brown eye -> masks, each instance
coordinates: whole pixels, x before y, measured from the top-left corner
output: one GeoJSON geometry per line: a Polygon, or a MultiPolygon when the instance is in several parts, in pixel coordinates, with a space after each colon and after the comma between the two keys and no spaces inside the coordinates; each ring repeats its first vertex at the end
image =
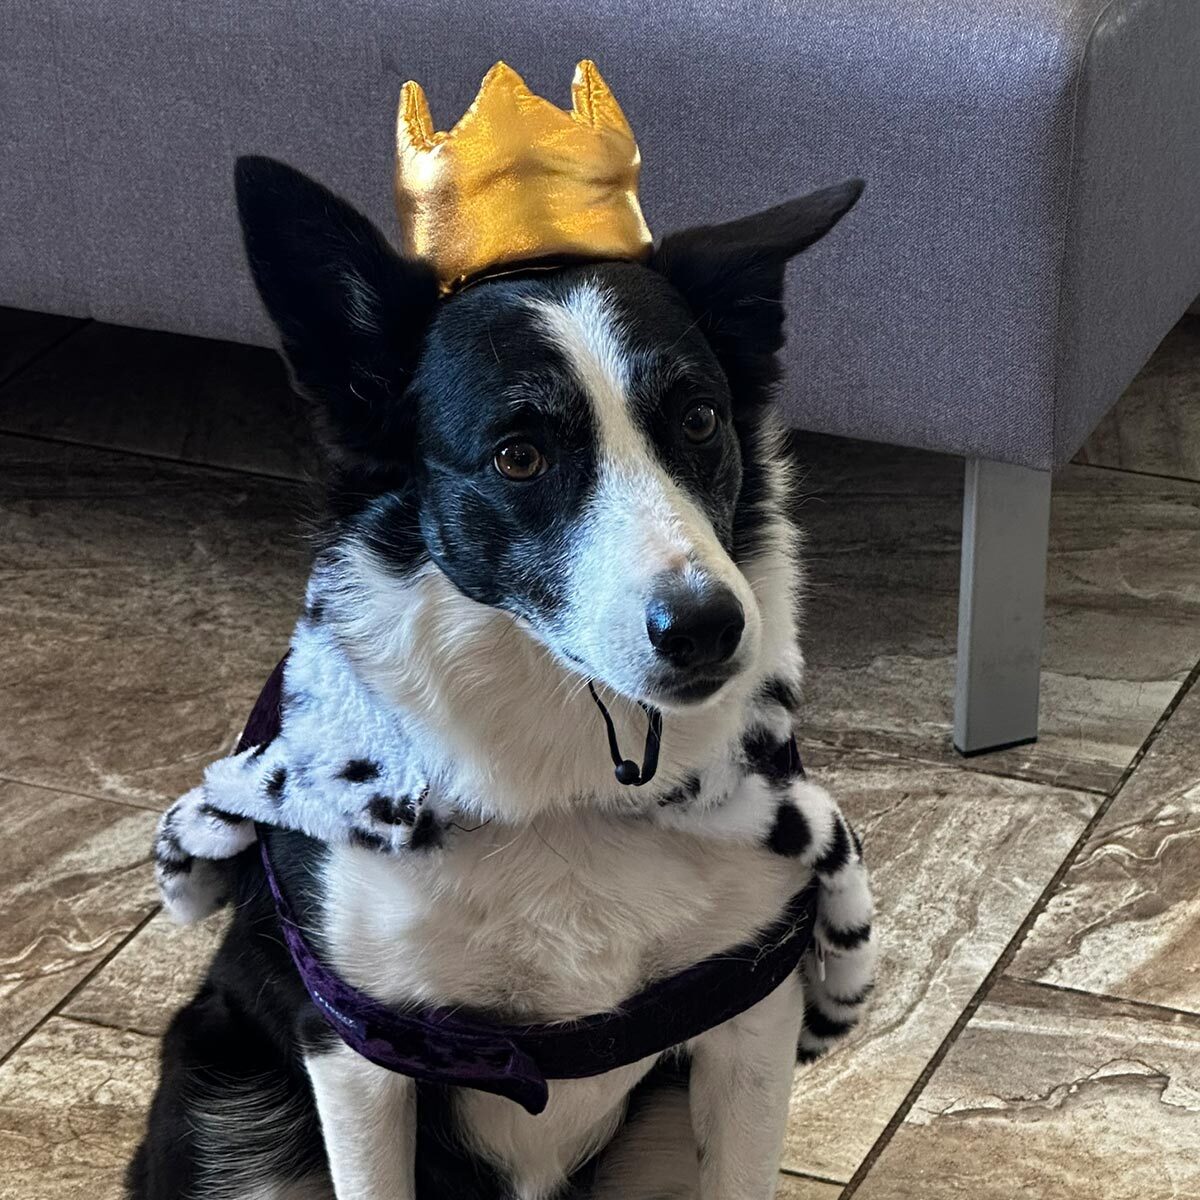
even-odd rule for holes
{"type": "Polygon", "coordinates": [[[684,416],[682,426],[685,437],[690,441],[697,444],[709,441],[717,431],[718,417],[714,408],[708,404],[698,404],[688,410],[684,416]]]}
{"type": "Polygon", "coordinates": [[[495,453],[494,460],[497,471],[506,478],[515,481],[527,481],[535,478],[543,473],[547,466],[546,459],[540,450],[532,443],[515,441],[503,444],[495,453]]]}

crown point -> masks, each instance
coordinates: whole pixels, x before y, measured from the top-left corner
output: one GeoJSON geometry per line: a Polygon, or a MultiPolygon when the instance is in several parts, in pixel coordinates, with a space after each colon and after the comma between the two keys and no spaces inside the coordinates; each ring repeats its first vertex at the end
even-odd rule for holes
{"type": "Polygon", "coordinates": [[[572,83],[573,113],[593,128],[607,127],[633,139],[633,133],[624,114],[593,60],[584,59],[577,64],[572,83]]]}
{"type": "Polygon", "coordinates": [[[428,149],[434,140],[435,132],[426,94],[420,84],[410,80],[404,84],[401,91],[397,122],[397,148],[411,147],[421,149],[428,149]]]}
{"type": "Polygon", "coordinates": [[[502,90],[506,92],[521,93],[528,93],[529,90],[522,76],[514,69],[502,60],[498,60],[489,70],[483,79],[479,92],[479,97],[488,92],[502,90]]]}

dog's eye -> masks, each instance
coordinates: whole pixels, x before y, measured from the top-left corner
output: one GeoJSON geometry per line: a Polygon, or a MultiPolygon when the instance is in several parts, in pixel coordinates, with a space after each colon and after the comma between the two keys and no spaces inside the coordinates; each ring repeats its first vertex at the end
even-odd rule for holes
{"type": "Polygon", "coordinates": [[[716,433],[718,426],[718,417],[714,408],[708,404],[699,404],[694,406],[685,413],[682,424],[684,435],[689,441],[699,444],[709,441],[716,433]]]}
{"type": "Polygon", "coordinates": [[[506,478],[515,481],[528,481],[540,475],[546,470],[547,464],[545,457],[539,448],[528,442],[514,441],[503,444],[495,453],[494,463],[499,473],[506,478]]]}

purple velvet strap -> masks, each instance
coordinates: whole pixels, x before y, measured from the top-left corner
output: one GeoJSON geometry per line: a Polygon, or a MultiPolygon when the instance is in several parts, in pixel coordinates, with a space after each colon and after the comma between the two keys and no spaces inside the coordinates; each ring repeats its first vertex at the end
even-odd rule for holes
{"type": "MultiPolygon", "coordinates": [[[[812,940],[816,893],[812,883],[792,899],[782,917],[747,944],[704,960],[647,987],[615,1009],[572,1021],[545,1024],[503,1025],[455,1008],[428,1006],[393,1009],[349,985],[320,960],[309,945],[271,863],[264,829],[259,838],[263,866],[290,954],[314,1004],[347,1045],[375,1064],[423,1081],[473,1088],[507,1097],[535,1115],[547,1106],[548,1080],[591,1077],[660,1054],[744,1012],[774,991],[796,968],[812,940]]],[[[243,735],[243,746],[265,743],[278,733],[282,663],[268,682],[243,735]]]]}

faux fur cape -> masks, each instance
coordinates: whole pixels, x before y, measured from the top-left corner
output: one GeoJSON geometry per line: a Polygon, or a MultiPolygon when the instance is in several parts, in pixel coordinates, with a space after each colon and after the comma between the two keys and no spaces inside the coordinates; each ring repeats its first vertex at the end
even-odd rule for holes
{"type": "MultiPolygon", "coordinates": [[[[255,823],[291,829],[328,844],[352,844],[386,855],[442,852],[454,837],[469,836],[473,822],[436,772],[427,771],[398,711],[361,679],[331,630],[306,618],[298,624],[283,670],[281,721],[278,736],[210,764],[200,785],[177,800],[160,819],[155,847],[156,880],[167,912],[180,924],[200,920],[227,902],[228,871],[224,863],[256,841],[255,823]]],[[[800,1054],[814,1056],[855,1024],[872,985],[876,951],[871,929],[872,899],[858,839],[826,791],[805,780],[800,769],[781,770],[777,751],[792,732],[788,698],[766,687],[751,707],[743,739],[706,769],[667,791],[649,789],[641,812],[614,814],[614,819],[659,821],[684,829],[712,829],[714,837],[745,794],[762,795],[764,779],[778,795],[776,816],[765,839],[768,850],[796,858],[819,882],[814,946],[803,962],[808,1007],[800,1054]]],[[[596,737],[604,735],[598,713],[596,737]]],[[[796,890],[806,881],[800,870],[796,890]]]]}

